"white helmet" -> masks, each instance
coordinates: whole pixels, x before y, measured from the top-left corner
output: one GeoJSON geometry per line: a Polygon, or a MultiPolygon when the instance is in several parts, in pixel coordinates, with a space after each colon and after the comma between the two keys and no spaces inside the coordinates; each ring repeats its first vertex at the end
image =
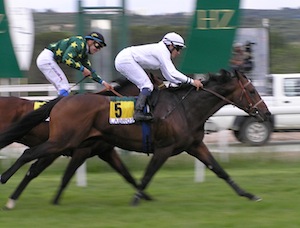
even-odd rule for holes
{"type": "Polygon", "coordinates": [[[162,40],[166,45],[170,45],[172,44],[176,46],[179,46],[183,48],[186,47],[184,43],[184,39],[178,34],[174,32],[169,32],[171,33],[168,33],[164,36],[162,40]]]}

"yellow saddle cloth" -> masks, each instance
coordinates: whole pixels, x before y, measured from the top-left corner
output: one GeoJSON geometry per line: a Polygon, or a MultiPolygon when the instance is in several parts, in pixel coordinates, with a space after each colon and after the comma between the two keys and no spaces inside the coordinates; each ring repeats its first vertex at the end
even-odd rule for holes
{"type": "Polygon", "coordinates": [[[135,99],[134,97],[110,97],[110,106],[109,123],[112,124],[131,124],[135,122],[133,118],[134,111],[135,99]]]}

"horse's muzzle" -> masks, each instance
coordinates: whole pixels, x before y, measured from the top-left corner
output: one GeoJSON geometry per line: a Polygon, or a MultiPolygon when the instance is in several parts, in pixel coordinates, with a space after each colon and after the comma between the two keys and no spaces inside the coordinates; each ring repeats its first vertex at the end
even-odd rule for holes
{"type": "Polygon", "coordinates": [[[254,108],[250,110],[249,115],[255,118],[260,122],[266,121],[270,120],[271,114],[268,110],[266,113],[260,113],[257,108],[254,108]]]}

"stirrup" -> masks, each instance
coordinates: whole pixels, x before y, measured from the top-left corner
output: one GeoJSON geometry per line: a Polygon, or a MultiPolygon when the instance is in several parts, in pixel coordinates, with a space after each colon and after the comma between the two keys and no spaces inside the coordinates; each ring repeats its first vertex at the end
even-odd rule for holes
{"type": "Polygon", "coordinates": [[[153,117],[151,113],[146,113],[146,114],[140,111],[136,111],[133,116],[134,120],[138,122],[139,121],[149,121],[153,120],[153,117]]]}

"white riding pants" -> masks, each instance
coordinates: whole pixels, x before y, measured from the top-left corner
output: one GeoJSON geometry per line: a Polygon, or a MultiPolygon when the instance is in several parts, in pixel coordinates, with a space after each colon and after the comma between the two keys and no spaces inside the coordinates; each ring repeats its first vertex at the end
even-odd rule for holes
{"type": "Polygon", "coordinates": [[[54,55],[53,52],[47,49],[44,49],[39,55],[37,58],[36,63],[41,72],[42,72],[48,81],[52,84],[53,84],[59,94],[59,90],[64,90],[68,91],[70,87],[67,78],[62,70],[54,59],[54,55]]]}
{"type": "Polygon", "coordinates": [[[140,89],[140,92],[143,88],[147,88],[153,91],[153,85],[148,76],[144,70],[133,58],[129,50],[128,49],[124,49],[116,56],[115,61],[115,67],[119,73],[120,72],[123,75],[140,89]]]}

